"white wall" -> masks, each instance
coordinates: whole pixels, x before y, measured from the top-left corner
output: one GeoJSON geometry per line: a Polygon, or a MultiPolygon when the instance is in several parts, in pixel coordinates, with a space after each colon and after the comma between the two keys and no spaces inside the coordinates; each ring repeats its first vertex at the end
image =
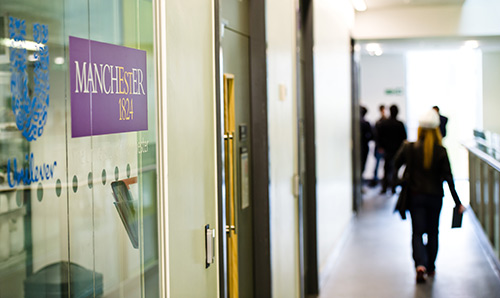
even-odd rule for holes
{"type": "Polygon", "coordinates": [[[500,19],[497,14],[500,10],[500,1],[484,0],[467,0],[462,6],[458,5],[428,6],[400,6],[396,8],[378,9],[371,11],[360,12],[356,13],[356,22],[353,32],[353,36],[357,39],[409,38],[413,37],[468,36],[477,36],[500,35],[500,19]]]}
{"type": "Polygon", "coordinates": [[[273,0],[266,2],[268,93],[269,156],[270,168],[270,201],[271,235],[272,278],[273,297],[299,297],[298,244],[297,200],[292,191],[292,177],[297,170],[296,109],[296,79],[295,30],[296,26],[295,15],[295,0],[273,0]],[[283,91],[280,97],[280,87],[283,91]]]}
{"type": "Polygon", "coordinates": [[[352,216],[352,175],[351,118],[351,96],[350,33],[350,28],[353,23],[354,14],[350,2],[346,0],[341,1],[319,0],[314,2],[314,70],[315,114],[317,174],[318,253],[320,275],[327,262],[352,216]]]}
{"type": "Polygon", "coordinates": [[[368,108],[368,112],[366,119],[373,125],[380,117],[378,108],[380,104],[384,104],[387,109],[387,115],[389,115],[389,106],[393,104],[397,105],[399,109],[399,117],[403,122],[406,118],[406,60],[403,54],[394,55],[370,56],[365,55],[361,56],[360,63],[360,104],[368,108]],[[386,90],[390,89],[393,90],[399,88],[402,90],[402,94],[387,94],[386,90]]]}
{"type": "Polygon", "coordinates": [[[500,134],[500,121],[498,121],[498,113],[500,109],[500,52],[483,52],[483,129],[499,134],[500,134]]]}
{"type": "Polygon", "coordinates": [[[214,60],[213,1],[197,0],[167,0],[166,4],[167,90],[168,195],[169,255],[169,297],[218,297],[217,262],[205,270],[205,223],[216,228],[216,186],[215,129],[214,60]]]}

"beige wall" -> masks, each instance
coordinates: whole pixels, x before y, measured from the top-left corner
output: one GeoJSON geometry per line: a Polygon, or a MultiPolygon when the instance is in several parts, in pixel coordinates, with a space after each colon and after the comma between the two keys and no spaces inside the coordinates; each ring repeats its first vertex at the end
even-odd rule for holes
{"type": "Polygon", "coordinates": [[[296,107],[296,77],[295,30],[296,26],[295,17],[295,0],[274,0],[266,2],[267,18],[267,46],[268,92],[268,107],[270,179],[271,244],[272,268],[272,281],[273,297],[299,297],[298,246],[297,199],[293,194],[292,177],[297,172],[296,107]],[[280,98],[280,88],[282,88],[282,94],[280,98]]]}
{"type": "Polygon", "coordinates": [[[216,229],[216,179],[215,136],[214,58],[213,7],[212,1],[196,0],[167,0],[165,5],[166,21],[166,35],[167,129],[166,136],[167,140],[168,194],[168,219],[169,297],[218,297],[217,263],[205,270],[205,224],[216,229]]]}

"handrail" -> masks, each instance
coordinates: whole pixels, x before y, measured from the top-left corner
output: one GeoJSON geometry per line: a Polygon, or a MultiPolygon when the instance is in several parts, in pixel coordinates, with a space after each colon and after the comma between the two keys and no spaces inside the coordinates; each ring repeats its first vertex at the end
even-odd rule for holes
{"type": "Polygon", "coordinates": [[[489,165],[496,170],[500,172],[500,161],[490,154],[489,154],[478,148],[478,145],[483,145],[475,141],[469,141],[471,142],[463,143],[463,146],[470,152],[485,162],[489,165]]]}

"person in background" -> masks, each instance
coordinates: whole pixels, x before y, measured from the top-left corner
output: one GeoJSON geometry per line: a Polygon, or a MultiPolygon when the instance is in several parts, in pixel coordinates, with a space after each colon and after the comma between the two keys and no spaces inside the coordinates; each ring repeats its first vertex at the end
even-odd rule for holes
{"type": "Polygon", "coordinates": [[[360,118],[361,140],[361,175],[363,174],[365,167],[369,150],[369,143],[373,138],[373,131],[371,125],[365,118],[366,115],[368,111],[366,107],[362,106],[360,108],[360,118]]]}
{"type": "Polygon", "coordinates": [[[387,119],[385,108],[385,105],[380,105],[379,108],[380,116],[379,120],[375,123],[374,134],[375,146],[374,150],[374,154],[376,161],[374,171],[373,179],[369,185],[373,187],[377,185],[378,181],[378,170],[380,163],[380,162],[384,157],[384,153],[382,148],[380,147],[378,137],[378,132],[380,125],[383,121],[387,119]]]}
{"type": "Polygon", "coordinates": [[[442,138],[444,138],[446,135],[446,125],[448,121],[448,118],[440,114],[439,108],[438,106],[434,106],[433,109],[437,112],[439,116],[440,122],[439,126],[442,138]]]}
{"type": "Polygon", "coordinates": [[[382,187],[381,194],[386,193],[388,187],[390,186],[393,194],[395,191],[395,186],[392,182],[393,172],[393,158],[403,142],[407,137],[406,129],[403,123],[397,119],[397,117],[399,110],[395,104],[390,107],[390,117],[387,119],[381,122],[378,128],[378,134],[379,148],[383,149],[385,162],[384,165],[384,176],[382,182],[382,187]]]}
{"type": "Polygon", "coordinates": [[[440,213],[443,201],[443,181],[447,181],[452,197],[462,214],[466,209],[461,203],[455,188],[451,168],[446,149],[442,146],[439,128],[440,123],[439,116],[434,110],[430,110],[419,119],[418,140],[413,143],[404,143],[397,153],[394,159],[394,170],[398,171],[404,163],[406,167],[404,179],[408,188],[409,209],[412,223],[412,241],[413,257],[416,270],[416,283],[424,283],[427,278],[435,276],[435,262],[438,250],[438,230],[440,213]],[[424,245],[423,234],[427,234],[427,243],[424,245]]]}

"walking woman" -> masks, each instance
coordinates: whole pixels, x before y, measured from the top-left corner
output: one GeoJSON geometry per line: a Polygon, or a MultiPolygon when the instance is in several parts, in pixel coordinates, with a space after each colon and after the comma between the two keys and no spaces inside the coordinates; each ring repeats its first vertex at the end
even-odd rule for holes
{"type": "Polygon", "coordinates": [[[424,283],[427,277],[433,277],[435,273],[435,262],[438,250],[438,234],[439,218],[444,196],[443,187],[443,181],[447,182],[454,201],[461,213],[466,209],[461,203],[455,188],[451,168],[446,149],[442,145],[439,127],[440,121],[439,116],[434,110],[430,110],[419,119],[418,140],[413,143],[404,143],[394,158],[395,174],[404,163],[406,167],[404,179],[408,188],[409,207],[412,223],[412,240],[413,258],[415,263],[417,283],[424,283]],[[427,243],[424,245],[423,234],[427,234],[427,243]]]}

